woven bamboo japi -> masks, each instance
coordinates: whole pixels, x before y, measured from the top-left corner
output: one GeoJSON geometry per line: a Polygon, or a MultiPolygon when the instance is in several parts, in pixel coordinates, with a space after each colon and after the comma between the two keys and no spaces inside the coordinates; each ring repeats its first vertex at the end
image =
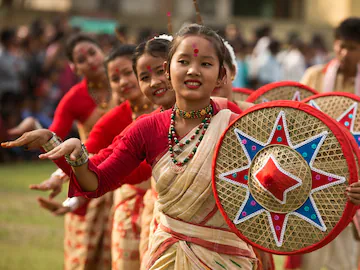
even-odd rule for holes
{"type": "MultiPolygon", "coordinates": [[[[252,245],[266,251],[277,254],[294,254],[312,251],[326,244],[336,237],[348,224],[355,212],[355,207],[347,201],[345,194],[345,188],[358,179],[357,157],[354,151],[355,146],[341,126],[331,118],[308,105],[299,102],[287,101],[276,101],[261,104],[250,108],[231,124],[218,143],[213,163],[213,190],[219,208],[231,229],[240,237],[252,245]],[[281,170],[293,179],[298,179],[299,183],[286,191],[286,200],[280,201],[273,196],[256,178],[267,163],[270,157],[276,161],[281,170]],[[287,130],[281,141],[277,137],[278,143],[269,143],[281,129],[287,130]],[[314,151],[312,155],[306,158],[301,148],[308,144],[314,151]],[[318,188],[316,182],[319,177],[318,173],[323,177],[327,178],[329,182],[318,188]],[[311,210],[315,213],[308,216],[308,220],[298,213],[311,210]],[[253,141],[258,143],[245,150],[245,144],[253,141]],[[254,212],[243,213],[248,206],[258,210],[254,212]],[[250,152],[261,145],[261,149],[253,156],[250,152]],[[243,171],[245,180],[236,181],[243,171]],[[285,222],[279,224],[279,217],[285,217],[285,222]],[[281,237],[275,235],[278,228],[281,232],[281,237]],[[308,202],[313,202],[314,207],[308,207],[308,202]],[[311,219],[319,221],[316,227],[311,219]],[[283,120],[283,127],[278,123],[283,120]],[[281,144],[285,139],[288,143],[281,144]],[[320,140],[314,143],[316,138],[320,140]]],[[[283,183],[276,178],[274,184],[276,188],[282,189],[283,183]]]]}

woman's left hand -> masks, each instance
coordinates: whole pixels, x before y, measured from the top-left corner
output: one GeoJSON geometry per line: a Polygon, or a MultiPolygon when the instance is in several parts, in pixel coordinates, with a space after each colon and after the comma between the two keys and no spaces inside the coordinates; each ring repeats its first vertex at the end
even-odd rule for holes
{"type": "Polygon", "coordinates": [[[49,211],[55,215],[57,216],[61,216],[67,214],[65,213],[71,212],[71,211],[70,207],[66,207],[62,205],[62,204],[50,199],[47,199],[40,197],[39,196],[38,201],[41,207],[49,211]]]}

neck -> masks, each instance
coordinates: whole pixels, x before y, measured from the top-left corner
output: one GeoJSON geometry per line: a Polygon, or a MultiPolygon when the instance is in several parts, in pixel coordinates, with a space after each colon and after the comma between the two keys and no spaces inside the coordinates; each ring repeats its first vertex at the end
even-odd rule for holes
{"type": "Polygon", "coordinates": [[[106,76],[104,73],[104,75],[96,77],[90,78],[88,78],[88,83],[90,83],[94,84],[94,88],[96,89],[99,88],[98,85],[102,85],[103,87],[101,88],[108,88],[105,86],[108,86],[108,81],[106,76]]]}
{"type": "Polygon", "coordinates": [[[142,106],[146,104],[150,104],[144,96],[140,96],[135,99],[131,100],[129,100],[130,105],[134,108],[134,107],[138,107],[139,110],[142,110],[142,106]]]}
{"type": "Polygon", "coordinates": [[[167,110],[173,107],[176,101],[175,96],[174,97],[168,104],[165,104],[161,105],[163,109],[163,110],[167,110]]]}
{"type": "Polygon", "coordinates": [[[340,71],[344,76],[345,77],[352,78],[350,77],[355,77],[357,73],[357,66],[352,67],[344,68],[340,69],[340,71]]]}
{"type": "Polygon", "coordinates": [[[179,109],[183,110],[184,111],[188,111],[188,112],[202,109],[206,107],[210,104],[210,98],[202,100],[190,100],[192,101],[182,99],[178,97],[176,99],[176,103],[179,109]]]}

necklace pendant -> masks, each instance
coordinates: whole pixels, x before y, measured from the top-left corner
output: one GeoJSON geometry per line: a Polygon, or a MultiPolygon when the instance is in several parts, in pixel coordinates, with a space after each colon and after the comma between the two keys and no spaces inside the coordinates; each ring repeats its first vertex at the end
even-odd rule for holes
{"type": "Polygon", "coordinates": [[[173,163],[172,159],[169,160],[169,164],[171,171],[172,171],[177,174],[179,174],[183,172],[186,168],[186,165],[180,166],[177,165],[173,163]]]}
{"type": "Polygon", "coordinates": [[[173,149],[174,153],[178,155],[182,153],[184,151],[182,149],[177,147],[178,148],[175,148],[173,149]]]}

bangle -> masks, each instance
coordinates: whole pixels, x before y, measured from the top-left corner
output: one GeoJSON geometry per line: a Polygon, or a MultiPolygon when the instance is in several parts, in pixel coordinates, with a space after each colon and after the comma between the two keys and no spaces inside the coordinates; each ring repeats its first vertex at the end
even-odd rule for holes
{"type": "Polygon", "coordinates": [[[51,174],[51,177],[59,177],[61,179],[65,177],[67,175],[59,168],[51,174]]]}
{"type": "Polygon", "coordinates": [[[88,162],[89,155],[87,150],[84,144],[82,142],[81,147],[81,151],[79,155],[75,161],[74,161],[70,159],[70,155],[65,155],[65,158],[68,164],[73,167],[78,167],[88,162]]]}
{"type": "Polygon", "coordinates": [[[70,198],[67,198],[62,204],[62,206],[67,207],[69,207],[71,211],[72,211],[76,210],[79,206],[79,201],[78,197],[74,197],[70,198]]]}
{"type": "Polygon", "coordinates": [[[48,152],[52,150],[56,147],[62,143],[61,137],[60,139],[54,132],[51,133],[53,134],[52,136],[49,140],[49,141],[42,145],[42,149],[43,148],[45,152],[48,152]]]}

